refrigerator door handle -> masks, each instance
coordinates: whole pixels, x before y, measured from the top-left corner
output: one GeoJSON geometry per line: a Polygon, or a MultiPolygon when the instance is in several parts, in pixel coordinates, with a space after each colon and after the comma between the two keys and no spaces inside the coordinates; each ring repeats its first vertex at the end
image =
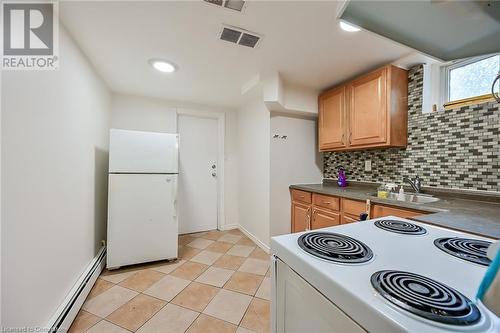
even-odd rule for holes
{"type": "Polygon", "coordinates": [[[172,176],[173,183],[172,181],[172,186],[173,208],[173,218],[177,218],[177,177],[175,176],[173,178],[172,176]]]}

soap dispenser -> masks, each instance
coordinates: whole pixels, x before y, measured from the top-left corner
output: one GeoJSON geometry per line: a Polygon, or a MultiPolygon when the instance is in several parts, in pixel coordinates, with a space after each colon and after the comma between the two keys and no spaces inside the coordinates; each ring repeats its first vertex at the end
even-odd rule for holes
{"type": "Polygon", "coordinates": [[[341,166],[339,166],[338,169],[338,178],[337,182],[339,187],[346,187],[347,185],[346,177],[345,175],[344,168],[341,166]]]}
{"type": "Polygon", "coordinates": [[[397,198],[397,200],[402,201],[406,200],[405,199],[405,195],[404,190],[402,185],[401,184],[397,198]]]}

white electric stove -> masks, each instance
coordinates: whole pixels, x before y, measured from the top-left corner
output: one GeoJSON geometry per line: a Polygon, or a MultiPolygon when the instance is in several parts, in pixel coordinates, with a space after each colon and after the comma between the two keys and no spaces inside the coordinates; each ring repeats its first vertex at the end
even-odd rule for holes
{"type": "Polygon", "coordinates": [[[500,332],[500,319],[475,298],[480,283],[487,269],[489,259],[482,255],[492,240],[477,236],[390,216],[382,218],[317,230],[274,237],[270,240],[273,257],[273,330],[279,332],[494,332],[500,332]]]}

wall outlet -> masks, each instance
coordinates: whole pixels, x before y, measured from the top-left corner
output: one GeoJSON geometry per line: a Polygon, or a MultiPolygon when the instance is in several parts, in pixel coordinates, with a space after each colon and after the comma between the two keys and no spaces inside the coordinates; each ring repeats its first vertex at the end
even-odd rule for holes
{"type": "Polygon", "coordinates": [[[372,169],[372,165],[371,160],[365,160],[365,171],[371,171],[372,169]]]}

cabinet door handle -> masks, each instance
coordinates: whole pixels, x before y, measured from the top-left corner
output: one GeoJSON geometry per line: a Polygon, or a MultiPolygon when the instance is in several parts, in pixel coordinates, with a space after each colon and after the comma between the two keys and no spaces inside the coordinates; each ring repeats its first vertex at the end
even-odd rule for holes
{"type": "Polygon", "coordinates": [[[323,204],[331,204],[331,202],[327,201],[323,201],[323,204]]]}
{"type": "Polygon", "coordinates": [[[348,138],[349,143],[351,143],[352,133],[353,132],[349,132],[349,140],[348,138]]]}

